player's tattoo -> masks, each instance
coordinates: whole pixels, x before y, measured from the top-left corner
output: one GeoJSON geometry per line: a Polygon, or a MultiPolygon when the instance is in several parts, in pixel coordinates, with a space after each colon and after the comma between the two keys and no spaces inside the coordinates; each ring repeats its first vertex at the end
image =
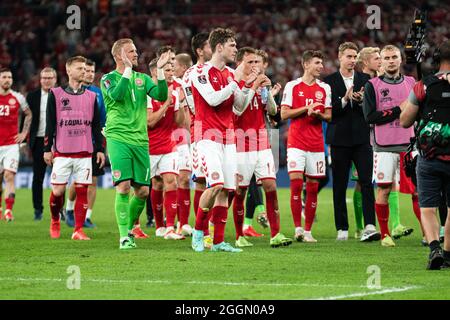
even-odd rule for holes
{"type": "Polygon", "coordinates": [[[23,130],[22,128],[22,133],[24,133],[28,134],[29,132],[32,118],[32,114],[30,109],[26,109],[25,113],[26,115],[24,121],[23,130]]]}

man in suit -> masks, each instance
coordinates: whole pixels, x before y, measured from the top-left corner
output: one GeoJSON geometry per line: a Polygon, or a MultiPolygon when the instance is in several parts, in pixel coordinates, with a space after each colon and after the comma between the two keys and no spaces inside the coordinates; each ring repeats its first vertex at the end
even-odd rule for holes
{"type": "Polygon", "coordinates": [[[47,166],[43,158],[44,139],[46,124],[46,112],[48,95],[49,89],[56,85],[57,77],[56,71],[53,68],[47,67],[40,72],[40,81],[41,87],[27,95],[26,99],[33,114],[30,131],[29,144],[33,159],[33,178],[32,187],[34,214],[34,220],[38,221],[42,220],[43,206],[43,198],[42,194],[43,190],[43,183],[47,166]]]}
{"type": "Polygon", "coordinates": [[[352,160],[356,167],[361,185],[364,220],[365,227],[361,237],[361,241],[372,241],[380,239],[380,235],[375,228],[374,194],[372,183],[373,153],[369,137],[369,127],[364,118],[362,107],[364,85],[370,79],[369,75],[355,71],[356,60],[358,51],[358,47],[353,42],[345,42],[339,46],[339,52],[340,70],[326,77],[324,81],[330,85],[332,94],[332,120],[327,127],[326,141],[331,147],[332,170],[333,180],[333,195],[335,223],[338,232],[337,240],[348,240],[348,221],[346,201],[346,193],[352,160]]]}

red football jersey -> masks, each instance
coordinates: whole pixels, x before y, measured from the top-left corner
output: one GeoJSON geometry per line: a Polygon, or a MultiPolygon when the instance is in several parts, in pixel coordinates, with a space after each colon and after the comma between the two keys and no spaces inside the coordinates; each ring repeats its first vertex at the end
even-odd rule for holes
{"type": "Polygon", "coordinates": [[[8,94],[4,95],[0,95],[0,146],[12,145],[16,144],[15,140],[15,136],[19,133],[18,130],[19,111],[20,109],[24,110],[28,108],[28,105],[23,95],[17,92],[10,90],[8,94]]]}
{"type": "MultiPolygon", "coordinates": [[[[177,146],[182,145],[188,144],[189,142],[189,131],[183,126],[185,125],[179,126],[174,122],[173,125],[173,139],[174,139],[177,146]]],[[[172,83],[173,85],[173,90],[175,90],[179,91],[183,90],[181,82],[182,82],[182,80],[177,78],[174,78],[172,83]]],[[[182,106],[181,101],[180,102],[180,109],[182,106]]],[[[180,94],[177,96],[181,99],[180,94]]],[[[183,109],[185,104],[183,102],[183,109]]]]}
{"type": "MultiPolygon", "coordinates": [[[[245,152],[265,150],[270,148],[265,121],[265,114],[266,104],[263,104],[261,97],[260,89],[258,89],[249,105],[241,116],[236,116],[234,121],[236,140],[237,152],[245,152]]],[[[239,84],[241,89],[245,86],[245,81],[241,81],[239,84]]]]}
{"type": "MultiPolygon", "coordinates": [[[[175,113],[179,108],[179,99],[177,90],[172,90],[172,100],[164,115],[153,128],[148,128],[149,148],[150,155],[156,155],[167,154],[176,151],[176,143],[172,136],[175,120],[175,113]]],[[[147,96],[148,102],[146,107],[154,112],[159,110],[165,102],[157,101],[147,96]]]]}
{"type": "MultiPolygon", "coordinates": [[[[319,80],[312,85],[308,85],[300,78],[289,82],[285,86],[281,105],[294,109],[303,108],[306,106],[317,102],[323,104],[325,109],[331,107],[331,89],[329,85],[319,80]]],[[[300,116],[291,120],[288,135],[288,139],[287,148],[297,148],[305,151],[314,152],[324,152],[324,147],[322,125],[322,121],[312,116],[308,116],[306,112],[300,116]]]]}
{"type": "Polygon", "coordinates": [[[185,95],[186,103],[189,109],[190,123],[190,137],[191,143],[195,141],[194,136],[195,112],[195,107],[193,95],[192,88],[193,79],[199,75],[203,70],[203,66],[207,63],[203,64],[199,64],[197,63],[188,69],[183,76],[182,82],[181,82],[185,95]]]}
{"type": "Polygon", "coordinates": [[[195,137],[196,141],[206,139],[225,144],[235,144],[233,117],[234,90],[239,90],[231,68],[225,67],[222,71],[211,65],[203,65],[203,67],[197,70],[197,76],[193,78],[193,84],[192,89],[195,107],[195,124],[197,127],[201,126],[201,130],[195,129],[201,131],[201,137],[195,137]]]}

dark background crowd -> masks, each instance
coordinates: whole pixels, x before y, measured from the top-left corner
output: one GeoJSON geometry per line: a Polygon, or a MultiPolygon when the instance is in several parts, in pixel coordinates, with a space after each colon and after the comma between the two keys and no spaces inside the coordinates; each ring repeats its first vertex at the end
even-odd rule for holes
{"type": "MultiPolygon", "coordinates": [[[[13,88],[25,94],[39,86],[39,71],[47,65],[57,69],[59,83],[66,83],[65,62],[68,57],[79,54],[95,61],[97,66],[97,83],[101,75],[112,70],[115,66],[110,51],[113,42],[119,38],[128,37],[133,39],[140,53],[140,71],[146,71],[146,64],[153,58],[158,47],[169,43],[179,52],[190,52],[190,39],[195,34],[219,26],[232,28],[236,31],[238,46],[250,46],[266,50],[270,56],[269,78],[285,86],[286,82],[301,75],[300,58],[303,51],[309,49],[321,49],[326,55],[324,75],[334,72],[338,67],[337,54],[338,45],[345,41],[353,41],[361,48],[365,46],[381,46],[388,44],[403,45],[416,8],[428,10],[427,54],[424,69],[429,69],[435,44],[450,36],[450,30],[446,21],[450,21],[450,3],[434,0],[424,1],[418,0],[382,1],[377,0],[325,1],[258,0],[242,1],[149,0],[135,1],[131,0],[57,1],[20,0],[16,1],[2,1],[0,5],[0,66],[8,66],[12,69],[15,82],[13,88]],[[378,5],[381,9],[381,30],[369,30],[365,24],[369,15],[366,11],[367,5],[378,5]],[[71,4],[77,4],[81,10],[81,30],[69,30],[66,25],[69,15],[66,11],[71,4]]],[[[403,71],[408,74],[414,73],[414,66],[406,65],[403,71]]]]}

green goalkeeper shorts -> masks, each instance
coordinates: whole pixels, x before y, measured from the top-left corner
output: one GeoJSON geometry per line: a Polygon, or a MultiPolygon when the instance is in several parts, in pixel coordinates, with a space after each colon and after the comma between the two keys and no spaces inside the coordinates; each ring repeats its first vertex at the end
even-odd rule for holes
{"type": "Polygon", "coordinates": [[[351,176],[351,181],[359,181],[358,173],[355,166],[353,162],[352,161],[351,176]]]}
{"type": "Polygon", "coordinates": [[[114,186],[123,181],[131,180],[131,182],[142,185],[150,185],[150,166],[149,151],[148,147],[131,145],[126,143],[111,139],[107,139],[107,145],[111,167],[111,172],[114,186]]]}

